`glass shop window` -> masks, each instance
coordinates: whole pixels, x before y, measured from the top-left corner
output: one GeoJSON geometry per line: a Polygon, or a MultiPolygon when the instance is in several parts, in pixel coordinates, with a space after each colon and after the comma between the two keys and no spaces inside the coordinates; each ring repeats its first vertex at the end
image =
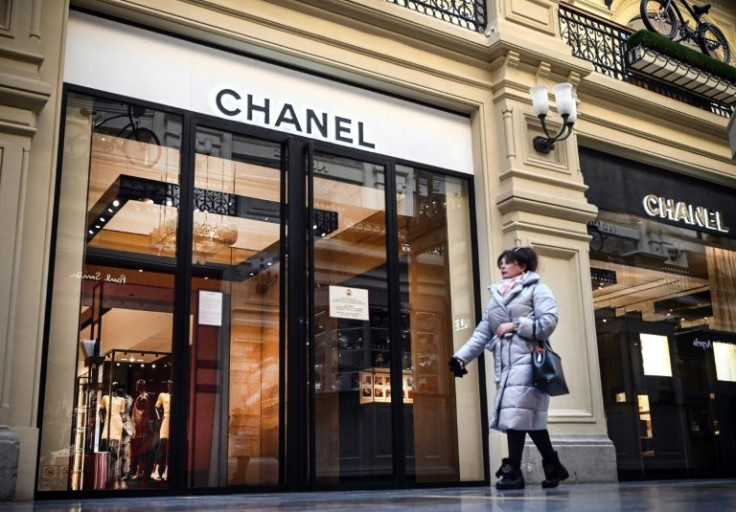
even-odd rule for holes
{"type": "Polygon", "coordinates": [[[172,348],[176,258],[176,230],[179,208],[181,117],[166,112],[70,92],[67,98],[62,155],[53,274],[50,295],[49,333],[38,483],[38,490],[159,489],[169,487],[169,440],[178,427],[170,422],[173,381],[171,352],[172,348]]]}
{"type": "Polygon", "coordinates": [[[679,330],[699,328],[731,332],[736,331],[736,241],[728,238],[656,222],[631,215],[600,210],[598,219],[589,224],[588,231],[592,238],[590,243],[591,277],[596,317],[602,324],[615,318],[634,318],[648,322],[662,322],[679,330]]]}
{"type": "Polygon", "coordinates": [[[644,375],[672,377],[672,368],[670,359],[669,342],[667,336],[647,334],[642,333],[640,336],[641,349],[644,375]]]}

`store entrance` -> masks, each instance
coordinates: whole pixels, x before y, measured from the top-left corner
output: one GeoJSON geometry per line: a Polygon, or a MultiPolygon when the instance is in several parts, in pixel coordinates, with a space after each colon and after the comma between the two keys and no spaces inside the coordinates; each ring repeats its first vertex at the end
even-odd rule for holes
{"type": "Polygon", "coordinates": [[[482,419],[476,415],[462,437],[457,434],[461,399],[477,412],[481,390],[477,371],[457,384],[444,366],[451,353],[466,340],[476,322],[469,178],[405,165],[390,158],[303,140],[290,135],[80,92],[68,92],[53,285],[50,298],[49,350],[39,468],[39,491],[171,490],[194,489],[310,489],[360,483],[444,482],[481,481],[485,478],[482,419]]]}
{"type": "Polygon", "coordinates": [[[313,372],[311,462],[312,486],[321,487],[354,482],[456,482],[473,474],[480,478],[481,460],[461,459],[459,451],[475,443],[471,435],[464,441],[458,439],[458,389],[445,367],[456,343],[465,341],[462,327],[453,331],[452,316],[473,302],[468,271],[470,239],[467,181],[403,165],[387,166],[387,161],[350,158],[321,150],[310,153],[309,192],[310,269],[311,367],[313,372]]]}
{"type": "Polygon", "coordinates": [[[187,354],[188,364],[187,428],[186,487],[277,486],[281,482],[282,450],[281,442],[282,408],[281,375],[283,346],[282,287],[283,274],[282,159],[281,145],[277,142],[247,136],[199,123],[194,130],[193,205],[191,231],[190,330],[187,354]]]}

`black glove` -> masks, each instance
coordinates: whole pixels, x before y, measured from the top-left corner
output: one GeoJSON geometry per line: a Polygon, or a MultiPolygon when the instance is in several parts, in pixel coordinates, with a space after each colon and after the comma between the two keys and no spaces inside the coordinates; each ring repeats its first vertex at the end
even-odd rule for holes
{"type": "Polygon", "coordinates": [[[448,363],[449,369],[456,377],[461,378],[468,373],[467,369],[463,366],[460,360],[455,357],[451,357],[448,363]]]}

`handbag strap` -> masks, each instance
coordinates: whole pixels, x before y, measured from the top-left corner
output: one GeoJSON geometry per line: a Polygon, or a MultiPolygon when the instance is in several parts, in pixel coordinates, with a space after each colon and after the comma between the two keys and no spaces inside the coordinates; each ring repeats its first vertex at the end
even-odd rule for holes
{"type": "MultiPolygon", "coordinates": [[[[542,350],[546,349],[545,344],[545,340],[537,340],[536,335],[536,328],[538,320],[535,313],[534,302],[534,295],[536,288],[536,283],[532,291],[532,313],[534,314],[533,327],[533,340],[538,343],[538,348],[542,350]]],[[[549,345],[549,341],[546,341],[546,344],[549,345]]]]}
{"type": "Polygon", "coordinates": [[[536,337],[536,326],[537,320],[536,317],[533,321],[533,337],[534,341],[538,344],[538,349],[542,349],[541,350],[545,349],[545,344],[543,340],[537,340],[536,337]]]}

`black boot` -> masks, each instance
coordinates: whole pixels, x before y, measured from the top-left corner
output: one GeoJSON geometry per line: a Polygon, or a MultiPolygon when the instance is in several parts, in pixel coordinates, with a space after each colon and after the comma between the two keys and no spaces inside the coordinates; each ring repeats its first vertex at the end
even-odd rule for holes
{"type": "Polygon", "coordinates": [[[549,458],[543,459],[543,468],[545,475],[545,479],[542,483],[542,488],[554,488],[558,486],[560,482],[565,480],[570,476],[567,470],[560,462],[557,452],[554,452],[554,455],[549,458]]]}
{"type": "Polygon", "coordinates": [[[503,490],[524,489],[525,485],[523,475],[520,469],[520,462],[505,457],[502,461],[502,465],[495,474],[500,480],[496,482],[496,489],[503,490]]]}

